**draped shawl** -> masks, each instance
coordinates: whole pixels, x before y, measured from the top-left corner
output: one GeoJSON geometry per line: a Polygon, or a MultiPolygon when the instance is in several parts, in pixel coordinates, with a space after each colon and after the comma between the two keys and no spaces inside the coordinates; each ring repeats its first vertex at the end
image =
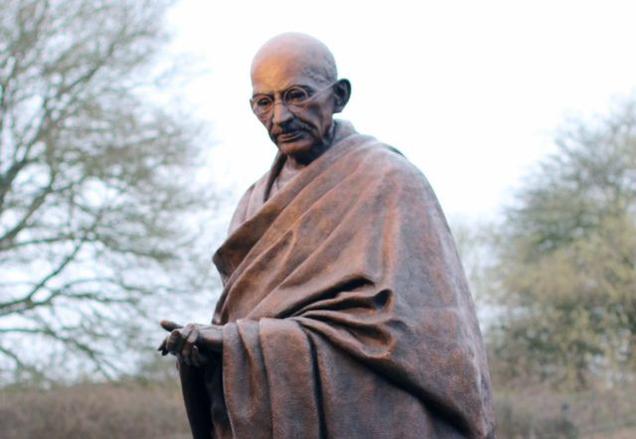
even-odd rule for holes
{"type": "MultiPolygon", "coordinates": [[[[434,194],[425,177],[396,150],[355,132],[348,123],[337,121],[335,144],[270,197],[271,186],[285,160],[280,155],[269,172],[247,190],[235,214],[229,236],[212,258],[224,280],[224,289],[216,308],[213,323],[223,325],[223,351],[215,367],[207,368],[205,380],[215,438],[417,438],[494,437],[490,379],[474,307],[452,236],[434,194]]],[[[191,423],[193,406],[188,407],[191,423]]]]}

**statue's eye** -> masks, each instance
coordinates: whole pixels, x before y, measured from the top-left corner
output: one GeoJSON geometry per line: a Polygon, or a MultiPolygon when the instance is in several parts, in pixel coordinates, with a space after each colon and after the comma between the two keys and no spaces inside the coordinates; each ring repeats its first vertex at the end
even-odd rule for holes
{"type": "Polygon", "coordinates": [[[287,104],[297,105],[302,103],[309,98],[309,94],[305,89],[298,87],[294,87],[289,89],[285,92],[284,99],[287,104]]]}
{"type": "Polygon", "coordinates": [[[260,108],[264,109],[270,107],[272,104],[272,99],[268,97],[262,96],[258,97],[255,101],[255,105],[260,108]]]}

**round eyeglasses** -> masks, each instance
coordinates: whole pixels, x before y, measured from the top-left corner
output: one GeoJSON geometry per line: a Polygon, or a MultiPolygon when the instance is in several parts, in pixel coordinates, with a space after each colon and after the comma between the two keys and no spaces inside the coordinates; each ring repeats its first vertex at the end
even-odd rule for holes
{"type": "MultiPolygon", "coordinates": [[[[313,91],[298,85],[292,86],[280,92],[280,103],[284,105],[289,109],[293,111],[294,108],[302,108],[315,99],[322,93],[330,89],[336,83],[334,82],[324,88],[317,91],[313,91]]],[[[274,95],[264,94],[255,94],[250,100],[251,108],[258,118],[268,118],[271,114],[276,103],[274,95]]]]}

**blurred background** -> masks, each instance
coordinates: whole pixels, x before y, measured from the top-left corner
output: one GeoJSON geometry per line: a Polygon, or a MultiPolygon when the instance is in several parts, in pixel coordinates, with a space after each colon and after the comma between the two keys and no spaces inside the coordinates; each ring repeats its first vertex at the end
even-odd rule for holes
{"type": "Polygon", "coordinates": [[[154,351],[164,336],[157,322],[165,318],[181,322],[209,322],[221,286],[210,257],[224,238],[232,211],[242,192],[268,169],[276,151],[250,109],[249,68],[253,54],[268,38],[285,31],[304,31],[324,41],[334,52],[341,75],[353,83],[353,97],[341,117],[352,121],[358,130],[398,148],[428,176],[449,219],[477,303],[495,391],[499,438],[636,438],[636,60],[634,56],[636,4],[629,1],[346,2],[158,0],[3,0],[0,4],[0,438],[190,437],[173,362],[154,351]]]}

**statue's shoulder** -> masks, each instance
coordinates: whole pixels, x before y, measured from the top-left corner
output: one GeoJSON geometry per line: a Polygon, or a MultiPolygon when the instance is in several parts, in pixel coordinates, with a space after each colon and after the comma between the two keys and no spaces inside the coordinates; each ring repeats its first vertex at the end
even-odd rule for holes
{"type": "Polygon", "coordinates": [[[378,141],[373,138],[371,138],[359,147],[357,153],[357,160],[362,164],[365,171],[376,176],[389,177],[396,180],[406,182],[415,180],[423,182],[428,186],[428,182],[422,171],[416,166],[397,148],[391,145],[378,141]]]}

